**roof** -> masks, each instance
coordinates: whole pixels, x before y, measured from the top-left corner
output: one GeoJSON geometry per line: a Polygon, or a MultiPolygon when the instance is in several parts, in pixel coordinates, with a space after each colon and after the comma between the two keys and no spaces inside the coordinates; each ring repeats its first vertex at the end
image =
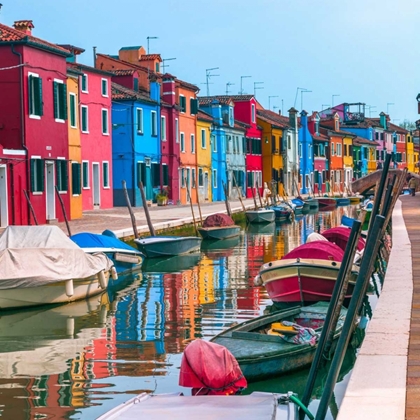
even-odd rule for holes
{"type": "Polygon", "coordinates": [[[56,44],[63,48],[67,50],[76,55],[76,54],[80,54],[86,51],[84,50],[86,49],[69,44],[56,44]]]}
{"type": "Polygon", "coordinates": [[[213,122],[213,117],[209,114],[201,110],[198,110],[197,118],[202,121],[213,122]]]}
{"type": "Polygon", "coordinates": [[[353,139],[353,145],[359,146],[364,145],[375,146],[373,147],[379,146],[379,143],[376,142],[362,137],[357,136],[357,137],[353,139]]]}
{"type": "Polygon", "coordinates": [[[325,128],[329,131],[340,136],[355,137],[356,137],[356,134],[343,130],[335,130],[335,121],[331,119],[332,120],[321,120],[320,123],[320,127],[325,128]]]}
{"type": "Polygon", "coordinates": [[[329,141],[329,137],[320,133],[318,134],[312,134],[312,136],[313,140],[317,141],[321,141],[326,142],[324,141],[329,141]]]}
{"type": "Polygon", "coordinates": [[[157,59],[161,61],[162,61],[161,55],[159,54],[145,54],[140,57],[140,61],[145,60],[153,60],[157,59]]]}
{"type": "Polygon", "coordinates": [[[214,101],[219,101],[220,104],[225,105],[229,105],[232,101],[235,102],[245,102],[250,100],[255,97],[253,96],[255,95],[221,95],[217,96],[207,96],[199,97],[199,103],[203,105],[207,105],[212,103],[214,101]]]}
{"type": "Polygon", "coordinates": [[[408,130],[404,129],[404,128],[389,122],[388,121],[388,126],[390,131],[394,131],[401,134],[408,134],[409,132],[408,130]]]}
{"type": "Polygon", "coordinates": [[[135,71],[134,69],[115,69],[117,70],[112,70],[112,73],[116,76],[127,76],[132,75],[136,72],[135,71]]]}
{"type": "Polygon", "coordinates": [[[126,46],[128,47],[124,47],[120,48],[120,52],[122,50],[137,50],[143,47],[141,46],[126,46]]]}
{"type": "MultiPolygon", "coordinates": [[[[50,52],[65,56],[67,57],[71,55],[67,49],[61,47],[56,44],[51,43],[18,30],[0,23],[0,44],[20,43],[26,44],[35,48],[39,48],[50,52]]],[[[18,21],[24,23],[33,28],[32,21],[18,21]]]]}
{"type": "Polygon", "coordinates": [[[263,120],[264,121],[269,123],[280,128],[286,128],[284,129],[290,128],[290,125],[289,118],[281,115],[270,110],[259,109],[261,110],[257,110],[257,117],[263,120]]]}
{"type": "Polygon", "coordinates": [[[372,118],[364,117],[366,118],[362,121],[355,123],[348,122],[344,121],[339,124],[344,127],[345,126],[353,128],[367,128],[382,127],[380,123],[380,119],[378,118],[372,118]]]}
{"type": "Polygon", "coordinates": [[[68,66],[83,72],[91,72],[100,74],[105,76],[112,77],[113,73],[111,72],[99,69],[79,63],[72,63],[68,62],[67,64],[68,66]]]}
{"type": "Polygon", "coordinates": [[[134,101],[138,100],[143,102],[147,102],[151,104],[156,104],[156,102],[151,99],[147,96],[137,91],[133,90],[112,82],[111,84],[112,100],[127,100],[134,101]]]}

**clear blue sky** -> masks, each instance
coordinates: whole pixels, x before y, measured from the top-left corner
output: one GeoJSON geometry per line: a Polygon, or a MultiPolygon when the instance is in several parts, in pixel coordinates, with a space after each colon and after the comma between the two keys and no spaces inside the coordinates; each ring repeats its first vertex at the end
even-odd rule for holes
{"type": "MultiPolygon", "coordinates": [[[[220,67],[212,73],[221,75],[211,79],[210,94],[225,94],[227,81],[235,84],[230,88],[232,93],[239,93],[241,76],[253,76],[243,79],[243,90],[248,93],[254,93],[254,82],[264,82],[256,92],[257,99],[267,108],[269,95],[279,96],[271,98],[271,106],[281,107],[282,99],[284,112],[295,104],[297,86],[313,91],[303,94],[303,108],[310,112],[321,109],[322,104],[331,105],[333,93],[335,105],[341,102],[362,102],[375,107],[370,110],[372,118],[388,108],[392,120],[398,124],[406,118],[412,121],[418,119],[416,97],[420,90],[419,70],[420,66],[419,30],[420,0],[214,0],[210,1],[196,0],[69,0],[1,0],[0,22],[11,26],[15,20],[32,19],[35,26],[34,35],[52,42],[73,44],[87,49],[78,61],[92,65],[92,47],[96,46],[99,53],[116,54],[121,46],[138,45],[147,46],[147,36],[159,37],[150,41],[150,53],[161,53],[163,58],[177,58],[168,62],[167,71],[182,79],[199,85],[202,95],[206,95],[206,68],[220,67]]],[[[301,110],[301,93],[296,99],[296,107],[301,110]]]]}

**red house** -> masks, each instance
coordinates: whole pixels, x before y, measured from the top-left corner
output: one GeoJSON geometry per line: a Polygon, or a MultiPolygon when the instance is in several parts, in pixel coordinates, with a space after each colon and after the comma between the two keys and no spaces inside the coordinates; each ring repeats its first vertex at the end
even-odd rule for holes
{"type": "Polygon", "coordinates": [[[55,220],[63,220],[63,212],[59,207],[55,187],[57,187],[67,213],[69,213],[68,170],[68,136],[66,86],[66,59],[69,55],[68,51],[56,45],[32,36],[33,21],[16,21],[12,28],[0,23],[0,95],[1,99],[0,104],[0,197],[1,225],[33,223],[33,219],[30,215],[29,200],[32,205],[35,216],[40,224],[55,220]],[[24,197],[26,191],[29,201],[24,197]]]}

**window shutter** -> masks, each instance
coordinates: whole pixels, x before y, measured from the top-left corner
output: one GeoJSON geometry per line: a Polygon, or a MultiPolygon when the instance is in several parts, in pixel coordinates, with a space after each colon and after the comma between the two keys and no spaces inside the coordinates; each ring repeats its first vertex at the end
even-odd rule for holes
{"type": "Polygon", "coordinates": [[[196,115],[198,112],[198,100],[196,99],[191,98],[190,101],[190,107],[191,113],[192,115],[196,115]]]}
{"type": "Polygon", "coordinates": [[[53,90],[54,108],[54,117],[55,119],[59,118],[59,114],[61,114],[59,111],[60,106],[59,99],[58,88],[59,90],[58,83],[54,81],[53,84],[53,90]]]}
{"type": "Polygon", "coordinates": [[[38,159],[38,177],[40,184],[38,187],[38,191],[43,192],[44,192],[45,176],[44,168],[45,162],[45,160],[44,159],[40,159],[39,161],[38,159]]]}
{"type": "Polygon", "coordinates": [[[163,185],[166,186],[168,185],[168,165],[162,165],[163,179],[163,185]]]}
{"type": "Polygon", "coordinates": [[[107,133],[107,112],[104,110],[102,110],[102,133],[107,133]]]}
{"type": "Polygon", "coordinates": [[[68,162],[65,160],[63,160],[61,164],[62,168],[62,191],[68,191],[68,162]]]}
{"type": "Polygon", "coordinates": [[[247,187],[250,188],[252,187],[252,174],[251,172],[247,172],[247,187]]]}
{"type": "Polygon", "coordinates": [[[56,162],[56,170],[55,172],[56,184],[59,190],[61,190],[61,184],[60,180],[61,176],[61,162],[62,161],[58,160],[56,162]]]}
{"type": "Polygon", "coordinates": [[[30,161],[30,168],[31,186],[31,191],[34,192],[35,192],[35,161],[36,160],[32,159],[30,161]]]}
{"type": "Polygon", "coordinates": [[[87,188],[88,186],[88,162],[82,162],[83,170],[83,187],[87,188]]]}
{"type": "Polygon", "coordinates": [[[60,111],[60,115],[62,119],[67,120],[68,117],[67,112],[67,87],[65,83],[64,83],[62,84],[61,85],[62,94],[61,98],[62,98],[61,104],[62,108],[60,111]]]}
{"type": "Polygon", "coordinates": [[[75,97],[76,96],[72,95],[70,97],[70,123],[73,127],[74,126],[76,125],[76,121],[75,106],[76,106],[75,101],[75,97]]]}
{"type": "Polygon", "coordinates": [[[38,96],[37,94],[38,110],[39,110],[38,115],[41,116],[43,115],[43,109],[42,90],[42,80],[39,76],[37,79],[38,83],[38,96]]]}
{"type": "Polygon", "coordinates": [[[28,90],[29,108],[29,114],[33,114],[34,110],[33,109],[33,95],[34,91],[33,86],[33,76],[31,75],[29,75],[28,82],[28,90]]]}

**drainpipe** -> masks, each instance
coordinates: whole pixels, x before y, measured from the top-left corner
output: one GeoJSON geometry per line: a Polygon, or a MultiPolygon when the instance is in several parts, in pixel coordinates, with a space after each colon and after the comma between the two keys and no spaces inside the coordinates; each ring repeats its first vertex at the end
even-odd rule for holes
{"type": "MultiPolygon", "coordinates": [[[[14,48],[14,44],[12,44],[11,48],[12,54],[19,56],[19,64],[21,65],[20,70],[20,95],[21,117],[21,129],[22,147],[26,152],[26,167],[27,171],[26,188],[29,193],[30,189],[29,187],[30,183],[30,175],[29,154],[28,149],[26,145],[25,137],[25,124],[24,120],[25,116],[24,109],[24,105],[23,82],[23,75],[24,67],[22,66],[23,62],[23,58],[21,53],[17,52],[14,48]]],[[[30,207],[28,202],[27,204],[28,224],[30,224],[30,207]]],[[[13,206],[14,206],[13,200],[12,202],[13,206]]],[[[14,187],[12,184],[12,189],[14,187]]]]}

